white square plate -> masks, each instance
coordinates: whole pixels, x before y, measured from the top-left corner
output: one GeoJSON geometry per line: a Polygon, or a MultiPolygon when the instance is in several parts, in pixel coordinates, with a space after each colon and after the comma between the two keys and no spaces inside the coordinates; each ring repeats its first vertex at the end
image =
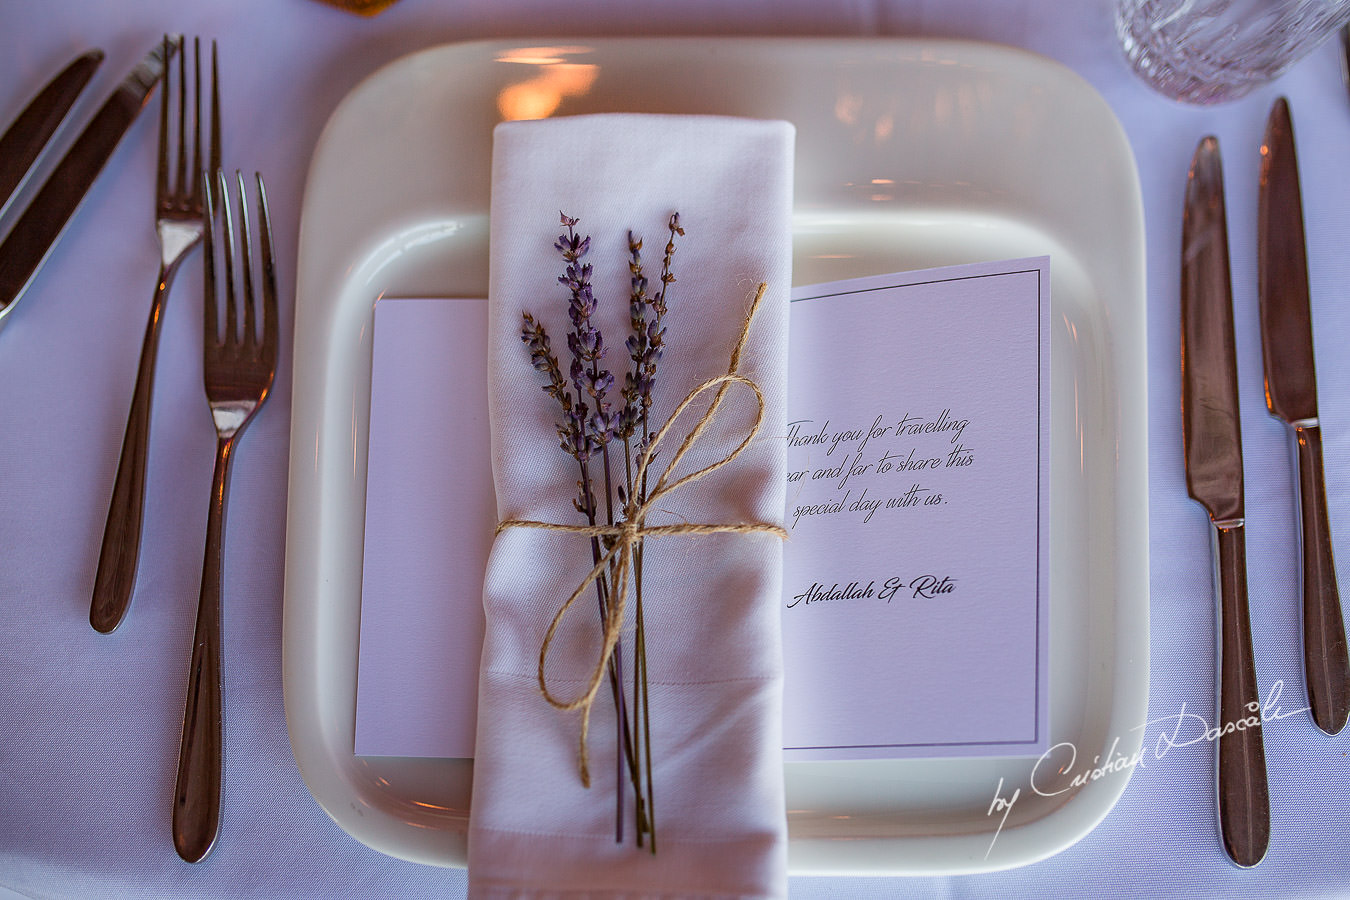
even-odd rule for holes
{"type": "Polygon", "coordinates": [[[379,295],[486,296],[491,129],[501,119],[616,111],[718,114],[787,119],[797,126],[793,281],[801,285],[917,268],[1049,254],[1053,271],[1050,712],[1052,751],[1042,760],[1024,758],[790,763],[786,769],[792,873],[965,873],[1012,867],[1047,857],[1079,840],[1105,816],[1125,788],[1131,768],[1104,765],[1140,750],[1148,687],[1148,563],[1145,316],[1142,206],[1132,154],[1114,115],[1092,88],[1062,66],[1025,52],[988,45],[927,40],[590,39],[567,44],[482,43],[431,48],[393,63],[364,82],[337,108],[316,149],[303,208],[298,276],[283,647],[286,712],[294,753],[310,792],[346,831],[378,850],[422,863],[464,865],[472,763],[460,760],[355,757],[353,752],[373,306],[379,295]],[[991,802],[1021,791],[1002,831],[991,802]]]}

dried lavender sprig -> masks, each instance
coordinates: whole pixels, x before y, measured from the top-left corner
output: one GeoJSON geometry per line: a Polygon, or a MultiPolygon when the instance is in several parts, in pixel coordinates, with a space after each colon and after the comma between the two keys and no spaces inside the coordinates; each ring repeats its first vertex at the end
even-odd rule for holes
{"type": "MultiPolygon", "coordinates": [[[[667,295],[669,286],[675,282],[673,259],[676,250],[675,237],[686,235],[677,210],[670,217],[667,224],[668,238],[663,257],[660,292],[652,302],[655,317],[648,331],[648,350],[643,360],[644,376],[638,384],[643,391],[641,398],[643,411],[642,422],[643,429],[642,452],[645,453],[652,438],[650,412],[657,368],[664,348],[665,325],[664,318],[667,312],[667,295]]],[[[647,795],[648,815],[654,826],[654,796],[651,768],[651,738],[647,659],[642,593],[643,567],[646,546],[639,541],[636,565],[637,586],[635,590],[636,620],[642,624],[637,640],[640,657],[638,665],[643,697],[642,706],[643,741],[648,760],[647,773],[647,795]]],[[[642,497],[645,503],[648,488],[645,471],[641,487],[642,497]]],[[[654,827],[651,834],[651,853],[656,853],[656,836],[654,827]]]]}
{"type": "Polygon", "coordinates": [[[580,235],[574,230],[579,220],[560,212],[560,221],[567,231],[554,244],[566,263],[566,270],[557,280],[569,289],[569,316],[573,326],[567,338],[572,360],[569,373],[578,398],[588,396],[594,405],[594,412],[585,419],[584,434],[593,455],[596,451],[603,455],[607,524],[614,524],[613,495],[609,447],[620,421],[620,415],[614,411],[606,397],[614,382],[612,373],[600,365],[606,354],[603,336],[591,320],[598,305],[590,280],[593,266],[582,261],[590,246],[590,237],[580,235]]]}
{"type": "Polygon", "coordinates": [[[578,219],[560,213],[561,221],[568,233],[559,236],[555,246],[567,264],[565,272],[557,280],[569,289],[569,316],[573,326],[567,338],[572,357],[569,373],[578,398],[590,397],[595,409],[586,422],[586,435],[601,451],[613,437],[619,418],[606,398],[614,382],[612,373],[600,365],[606,355],[603,335],[591,320],[598,305],[591,283],[592,265],[581,261],[590,248],[590,237],[579,235],[575,229],[578,219]]]}
{"type": "MultiPolygon", "coordinates": [[[[650,439],[650,413],[657,370],[664,351],[666,296],[669,286],[676,281],[673,269],[673,257],[676,249],[675,236],[685,234],[678,212],[671,214],[667,224],[669,236],[664,253],[660,278],[661,288],[655,296],[649,296],[641,258],[642,240],[629,232],[630,272],[630,324],[633,332],[625,343],[634,367],[625,374],[625,383],[622,394],[626,402],[618,417],[617,435],[626,439],[635,433],[638,425],[642,425],[643,437],[637,448],[639,454],[644,451],[650,439]]],[[[634,486],[630,483],[628,487],[631,496],[634,486]]]]}
{"type": "Polygon", "coordinates": [[[532,366],[548,377],[548,383],[541,387],[561,405],[562,415],[557,428],[561,449],[580,460],[589,456],[588,444],[584,439],[585,410],[578,407],[562,375],[558,360],[551,347],[551,341],[544,326],[527,310],[523,315],[521,334],[522,341],[530,348],[532,366]]]}
{"type": "MultiPolygon", "coordinates": [[[[584,438],[591,455],[602,455],[607,524],[614,524],[613,492],[609,446],[620,418],[606,398],[614,382],[613,375],[600,365],[606,354],[602,333],[590,321],[598,305],[590,281],[593,266],[582,261],[590,246],[590,237],[579,235],[574,228],[580,220],[560,212],[560,222],[568,230],[554,243],[566,264],[565,273],[557,279],[569,290],[569,316],[573,327],[567,338],[572,360],[569,372],[578,400],[578,407],[585,408],[584,395],[594,404],[594,413],[577,416],[577,422],[584,420],[584,438]]],[[[623,763],[626,757],[637,794],[641,796],[623,689],[623,657],[621,645],[616,644],[610,667],[611,681],[616,707],[621,752],[616,757],[616,784],[622,785],[623,763]]],[[[597,516],[588,465],[583,461],[581,488],[588,519],[593,526],[597,516]]],[[[622,793],[619,789],[616,817],[616,841],[621,841],[623,829],[622,793]]],[[[607,606],[605,579],[596,581],[602,612],[607,606]]],[[[592,539],[593,558],[598,563],[601,556],[599,539],[592,539]]],[[[639,835],[645,825],[639,805],[639,835]]]]}
{"type": "Polygon", "coordinates": [[[530,350],[532,367],[548,376],[549,383],[542,388],[560,402],[565,413],[572,407],[572,398],[563,378],[558,360],[551,347],[551,342],[546,330],[529,311],[525,311],[523,315],[521,334],[522,341],[527,344],[530,350]]]}
{"type": "Polygon", "coordinates": [[[667,225],[669,233],[668,241],[665,248],[660,279],[662,286],[657,295],[653,300],[653,305],[659,316],[663,317],[666,312],[665,296],[668,286],[676,281],[673,271],[673,257],[676,250],[675,235],[684,236],[685,232],[680,223],[680,217],[678,212],[671,214],[667,225]]]}
{"type": "MultiPolygon", "coordinates": [[[[632,332],[626,344],[634,368],[626,374],[623,395],[626,402],[620,418],[625,449],[628,494],[640,504],[647,499],[647,477],[644,471],[641,485],[633,483],[631,438],[641,425],[641,435],[636,452],[643,455],[651,438],[650,413],[657,370],[664,349],[666,297],[669,286],[675,282],[673,263],[676,235],[684,236],[677,211],[668,220],[669,237],[665,248],[660,279],[661,289],[655,297],[650,296],[641,258],[642,241],[629,232],[630,274],[630,324],[632,332]]],[[[642,726],[642,741],[634,755],[647,757],[645,794],[638,792],[650,830],[650,852],[656,853],[654,794],[651,763],[650,709],[647,670],[643,581],[644,543],[640,538],[634,551],[635,629],[635,654],[634,721],[642,726]]]]}
{"type": "MultiPolygon", "coordinates": [[[[630,229],[628,233],[630,280],[630,336],[625,343],[635,364],[646,350],[646,322],[650,302],[647,293],[647,280],[643,273],[641,255],[642,242],[630,229]]],[[[641,390],[633,370],[625,373],[625,382],[622,392],[624,403],[619,415],[615,434],[624,444],[625,480],[626,489],[619,497],[627,509],[627,516],[632,516],[634,493],[632,438],[642,419],[641,390]]],[[[645,625],[642,604],[641,559],[641,539],[634,548],[635,560],[635,637],[633,709],[634,726],[647,721],[643,711],[646,697],[645,625]]],[[[638,820],[637,841],[639,848],[643,843],[644,831],[651,835],[650,848],[655,853],[654,823],[649,798],[652,790],[649,727],[644,730],[648,735],[647,742],[635,742],[634,754],[635,770],[642,771],[644,750],[646,754],[646,797],[641,783],[635,783],[638,820]]]]}
{"type": "MultiPolygon", "coordinates": [[[[643,304],[651,309],[651,318],[632,316],[635,330],[628,347],[634,366],[632,377],[641,411],[641,421],[649,422],[657,369],[665,348],[665,331],[664,320],[667,310],[667,295],[669,287],[676,279],[673,268],[673,259],[676,249],[675,237],[685,235],[678,212],[671,214],[667,224],[669,234],[663,257],[659,291],[643,304]]],[[[639,449],[644,449],[650,427],[644,425],[644,440],[639,449]]],[[[640,261],[635,255],[642,248],[639,240],[634,256],[640,275],[640,261]]],[[[642,288],[646,287],[646,279],[642,278],[642,288]]]]}
{"type": "MultiPolygon", "coordinates": [[[[630,281],[630,335],[625,343],[631,358],[637,364],[646,348],[647,315],[650,303],[647,293],[648,282],[643,272],[641,253],[643,243],[630,229],[628,233],[630,281]]],[[[621,392],[625,402],[621,411],[616,436],[627,441],[633,436],[641,420],[641,413],[639,380],[633,371],[625,372],[625,382],[621,392]]]]}
{"type": "MultiPolygon", "coordinates": [[[[551,347],[551,341],[544,326],[528,312],[523,312],[521,339],[530,349],[532,367],[546,375],[549,382],[541,387],[559,402],[562,413],[557,429],[562,449],[577,460],[581,474],[574,506],[587,517],[589,524],[596,524],[596,506],[589,475],[588,461],[597,449],[587,430],[589,419],[587,403],[574,398],[562,375],[560,364],[551,347]]],[[[621,669],[610,666],[611,689],[616,698],[616,705],[622,707],[621,669]]],[[[599,611],[602,621],[607,618],[608,600],[603,580],[596,582],[599,611]]],[[[628,724],[625,717],[620,726],[622,742],[631,767],[633,763],[628,724]]],[[[620,795],[616,815],[616,831],[622,836],[622,799],[620,795]]],[[[600,554],[598,541],[592,538],[593,558],[598,562],[600,554]]],[[[623,760],[621,756],[619,763],[620,784],[623,760]]]]}

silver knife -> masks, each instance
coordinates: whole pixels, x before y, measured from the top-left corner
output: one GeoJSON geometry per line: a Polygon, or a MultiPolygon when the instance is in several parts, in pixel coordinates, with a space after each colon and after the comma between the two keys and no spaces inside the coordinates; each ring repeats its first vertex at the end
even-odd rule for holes
{"type": "Polygon", "coordinates": [[[0,327],[32,280],[100,171],[143,106],[151,90],[162,75],[165,62],[165,51],[158,43],[126,78],[96,114],[46,180],[0,245],[0,327]]]}
{"type": "Polygon", "coordinates": [[[1220,154],[1217,139],[1206,136],[1197,147],[1188,177],[1183,224],[1181,304],[1182,322],[1182,400],[1184,451],[1188,493],[1204,507],[1211,519],[1218,607],[1218,688],[1217,795],[1219,824],[1224,849],[1235,863],[1246,868],[1258,864],[1268,849],[1270,830],[1268,787],[1260,722],[1260,700],[1253,654],[1248,608],[1244,520],[1244,482],[1227,233],[1220,154]]]}
{"type": "Polygon", "coordinates": [[[1,218],[40,154],[104,58],[103,52],[95,48],[74,59],[37,94],[0,138],[0,216],[1,218]]]}
{"type": "Polygon", "coordinates": [[[1295,452],[1302,556],[1303,632],[1306,682],[1312,717],[1317,726],[1330,735],[1340,732],[1350,716],[1350,661],[1337,584],[1324,482],[1322,444],[1319,423],[1302,206],[1292,126],[1287,101],[1280,97],[1270,113],[1262,151],[1258,229],[1259,298],[1267,407],[1272,415],[1291,426],[1295,452]]]}

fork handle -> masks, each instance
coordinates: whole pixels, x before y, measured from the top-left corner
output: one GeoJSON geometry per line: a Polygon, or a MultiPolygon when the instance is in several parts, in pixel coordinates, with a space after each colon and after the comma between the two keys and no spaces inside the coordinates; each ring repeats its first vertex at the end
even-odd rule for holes
{"type": "Polygon", "coordinates": [[[142,530],[151,409],[159,335],[167,293],[177,266],[162,264],[143,341],[138,369],[103,536],[90,609],[90,624],[98,632],[111,633],[120,624],[129,606],[135,582],[142,530]]]}
{"type": "Polygon", "coordinates": [[[233,438],[218,438],[200,594],[189,673],[172,820],[173,839],[178,855],[188,862],[199,862],[211,851],[218,833],[223,763],[223,721],[221,603],[223,548],[228,476],[233,447],[233,438]]]}

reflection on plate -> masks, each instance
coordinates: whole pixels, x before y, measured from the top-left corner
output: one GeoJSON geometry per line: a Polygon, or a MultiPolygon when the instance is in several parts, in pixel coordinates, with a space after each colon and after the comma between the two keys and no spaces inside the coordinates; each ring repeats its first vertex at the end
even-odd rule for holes
{"type": "Polygon", "coordinates": [[[423,863],[463,865],[472,764],[462,760],[356,758],[353,748],[373,303],[378,295],[483,296],[486,291],[491,129],[501,119],[627,110],[790,119],[797,127],[794,282],[804,284],[924,267],[1050,254],[1053,278],[1051,592],[1051,755],[1046,759],[970,759],[791,763],[786,768],[793,873],[959,873],[1005,868],[1044,858],[1074,843],[1102,820],[1126,786],[1129,767],[1091,779],[1092,759],[1127,758],[1140,746],[1147,705],[1148,623],[1143,211],[1132,156],[1114,116],[1091,88],[1061,66],[1021,51],[970,43],[917,40],[662,39],[601,40],[573,45],[468,44],[436,48],[402,59],[368,78],[337,109],[316,150],[303,209],[298,280],[284,635],[284,682],[288,725],[297,762],[313,795],[344,829],[378,850],[423,863]],[[1017,790],[1018,801],[990,815],[996,792],[1007,800],[1017,790]]]}

